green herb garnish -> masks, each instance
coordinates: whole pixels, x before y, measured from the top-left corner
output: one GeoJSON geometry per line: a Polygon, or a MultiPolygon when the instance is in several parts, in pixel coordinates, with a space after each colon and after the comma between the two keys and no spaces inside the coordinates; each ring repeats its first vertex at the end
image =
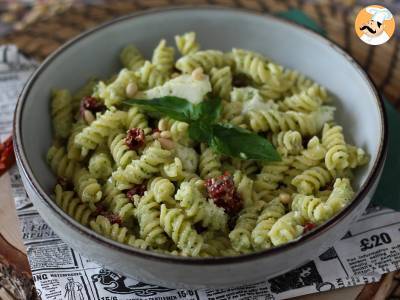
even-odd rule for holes
{"type": "Polygon", "coordinates": [[[238,157],[242,159],[249,159],[260,160],[277,161],[281,160],[280,156],[272,144],[265,138],[242,128],[236,127],[229,124],[213,124],[213,135],[210,142],[211,147],[219,152],[232,157],[238,157]]]}
{"type": "Polygon", "coordinates": [[[147,111],[165,115],[179,121],[187,122],[189,125],[189,135],[191,139],[200,142],[205,142],[217,152],[231,157],[235,157],[243,159],[248,159],[272,161],[279,161],[281,157],[273,146],[267,139],[247,130],[227,124],[221,124],[217,123],[221,110],[221,99],[217,98],[207,99],[196,105],[182,98],[171,96],[160,97],[149,100],[142,100],[134,99],[123,102],[128,105],[138,105],[147,111]]]}
{"type": "Polygon", "coordinates": [[[132,105],[137,105],[142,106],[145,110],[166,115],[176,120],[186,122],[190,122],[198,118],[199,112],[199,108],[197,108],[191,103],[185,99],[177,97],[171,96],[165,96],[165,97],[150,99],[152,100],[138,100],[136,99],[124,101],[125,104],[132,105]]]}

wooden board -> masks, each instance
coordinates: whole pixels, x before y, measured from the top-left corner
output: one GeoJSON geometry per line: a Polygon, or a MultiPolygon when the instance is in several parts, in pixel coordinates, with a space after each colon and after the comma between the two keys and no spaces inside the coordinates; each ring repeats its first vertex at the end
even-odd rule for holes
{"type": "Polygon", "coordinates": [[[36,296],[32,276],[26,254],[26,250],[23,244],[20,231],[14,202],[11,193],[9,176],[7,174],[0,177],[0,299],[4,300],[11,299],[21,299],[19,300],[34,299],[36,296]]]}

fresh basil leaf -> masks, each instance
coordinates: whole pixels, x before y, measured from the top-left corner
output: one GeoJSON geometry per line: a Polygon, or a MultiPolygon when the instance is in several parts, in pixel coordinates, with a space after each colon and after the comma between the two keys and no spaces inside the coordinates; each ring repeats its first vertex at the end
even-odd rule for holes
{"type": "Polygon", "coordinates": [[[221,110],[222,105],[221,100],[218,96],[214,98],[209,98],[198,104],[194,107],[194,116],[195,120],[200,120],[203,122],[211,124],[216,122],[219,118],[221,110]]]}
{"type": "Polygon", "coordinates": [[[189,122],[196,119],[197,110],[195,111],[195,105],[185,99],[173,96],[165,96],[165,97],[150,99],[152,100],[133,99],[124,101],[125,104],[130,105],[139,105],[144,109],[148,111],[155,112],[165,115],[176,120],[185,122],[189,122]]]}
{"type": "Polygon", "coordinates": [[[244,129],[227,124],[214,124],[212,127],[212,136],[210,144],[211,147],[222,154],[243,159],[248,159],[272,161],[277,161],[281,160],[280,155],[269,141],[265,138],[244,129]]]}
{"type": "Polygon", "coordinates": [[[190,138],[196,141],[209,143],[212,136],[212,124],[216,122],[219,118],[221,110],[221,99],[217,97],[215,98],[209,98],[195,106],[194,111],[194,116],[196,120],[191,123],[189,129],[189,134],[190,138]]]}
{"type": "Polygon", "coordinates": [[[208,123],[214,123],[219,117],[221,109],[221,99],[217,98],[207,99],[200,103],[195,105],[185,99],[173,96],[167,96],[163,97],[146,100],[140,99],[133,99],[124,101],[125,104],[130,105],[138,105],[142,107],[146,110],[168,116],[179,121],[190,122],[198,120],[202,120],[208,123]]]}
{"type": "Polygon", "coordinates": [[[189,127],[189,137],[193,140],[200,142],[210,143],[212,136],[212,124],[204,122],[201,120],[197,120],[199,121],[192,122],[189,127]]]}
{"type": "Polygon", "coordinates": [[[149,112],[165,115],[176,120],[189,123],[189,135],[191,139],[200,142],[206,142],[217,151],[228,156],[244,159],[249,159],[273,161],[281,160],[279,154],[268,140],[256,134],[240,128],[227,124],[216,124],[221,112],[221,98],[209,98],[198,104],[194,105],[185,99],[172,96],[164,96],[166,97],[156,98],[149,100],[135,99],[124,101],[125,104],[132,105],[139,105],[149,112]]]}

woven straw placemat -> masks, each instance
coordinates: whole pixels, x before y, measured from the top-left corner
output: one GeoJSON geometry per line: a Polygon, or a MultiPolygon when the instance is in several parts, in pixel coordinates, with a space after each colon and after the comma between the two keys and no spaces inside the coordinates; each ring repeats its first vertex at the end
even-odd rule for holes
{"type": "MultiPolygon", "coordinates": [[[[377,86],[392,102],[400,110],[400,95],[399,90],[400,74],[399,43],[400,39],[399,35],[395,36],[386,44],[379,46],[369,46],[360,41],[354,31],[354,19],[361,7],[357,5],[344,5],[335,1],[275,0],[192,0],[188,1],[176,0],[121,0],[119,1],[104,1],[99,5],[87,5],[81,4],[73,5],[67,10],[53,16],[38,20],[25,28],[0,39],[0,43],[14,43],[25,53],[37,59],[42,60],[61,45],[83,31],[93,27],[98,24],[125,14],[137,11],[174,5],[216,5],[241,8],[264,13],[275,13],[295,8],[302,10],[306,13],[325,29],[328,38],[342,47],[356,59],[370,75],[377,86]]],[[[399,20],[398,11],[395,20],[399,20]]]]}

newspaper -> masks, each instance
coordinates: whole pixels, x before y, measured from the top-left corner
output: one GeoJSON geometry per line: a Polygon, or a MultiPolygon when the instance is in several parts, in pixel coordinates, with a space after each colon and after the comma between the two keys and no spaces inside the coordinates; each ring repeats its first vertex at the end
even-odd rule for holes
{"type": "MultiPolygon", "coordinates": [[[[26,195],[17,168],[13,167],[9,172],[23,239],[26,246],[35,284],[41,299],[63,299],[74,300],[93,299],[116,300],[151,299],[155,300],[180,299],[281,299],[378,281],[383,274],[400,268],[400,213],[386,208],[370,206],[360,218],[353,224],[343,239],[317,258],[285,274],[249,285],[226,289],[201,289],[195,290],[173,289],[140,282],[113,272],[72,249],[58,237],[56,233],[44,222],[26,195]]],[[[0,62],[0,137],[11,131],[11,117],[18,93],[27,77],[34,67],[32,63],[16,54],[18,50],[13,46],[7,46],[8,51],[14,55],[4,55],[5,47],[0,47],[0,58],[8,57],[8,61],[0,62]]]]}

